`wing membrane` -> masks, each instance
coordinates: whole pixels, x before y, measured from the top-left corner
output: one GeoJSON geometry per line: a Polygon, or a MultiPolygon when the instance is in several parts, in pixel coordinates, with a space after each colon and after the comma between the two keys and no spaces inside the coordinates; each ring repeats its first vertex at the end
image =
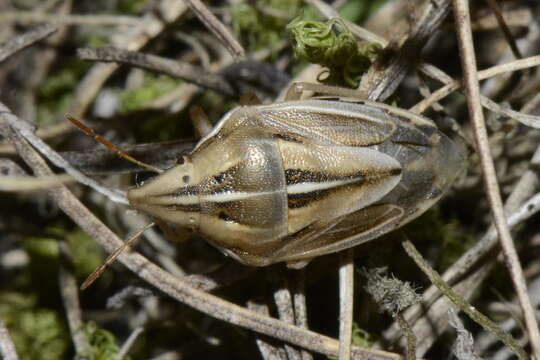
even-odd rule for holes
{"type": "Polygon", "coordinates": [[[334,220],[330,222],[323,222],[315,223],[296,234],[290,236],[283,241],[288,243],[274,254],[275,262],[282,261],[292,262],[309,259],[326,254],[340,251],[368,241],[380,236],[392,230],[398,226],[405,211],[401,207],[390,204],[377,204],[359,210],[353,213],[334,220]]]}

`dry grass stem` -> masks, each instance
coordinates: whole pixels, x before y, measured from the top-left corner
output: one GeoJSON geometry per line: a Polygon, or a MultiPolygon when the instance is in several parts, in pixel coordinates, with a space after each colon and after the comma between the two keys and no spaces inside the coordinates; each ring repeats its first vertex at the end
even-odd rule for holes
{"type": "Polygon", "coordinates": [[[72,176],[64,174],[65,175],[55,175],[48,177],[27,177],[29,176],[21,177],[0,177],[0,191],[9,191],[13,192],[26,191],[32,191],[45,190],[58,184],[63,184],[76,181],[72,176]]]}
{"type": "Polygon", "coordinates": [[[78,57],[84,60],[107,62],[111,62],[121,64],[127,64],[154,72],[161,73],[177,78],[183,79],[209,89],[212,89],[224,94],[231,96],[236,93],[223,77],[217,74],[210,73],[199,67],[183,62],[171,60],[157,56],[110,47],[96,49],[88,48],[82,48],[78,49],[78,57]]]}
{"type": "Polygon", "coordinates": [[[407,240],[402,244],[407,253],[415,262],[434,285],[438,287],[440,291],[452,301],[460,310],[464,312],[473,320],[482,327],[496,336],[501,341],[515,352],[515,353],[520,359],[525,360],[529,358],[524,351],[516,342],[511,335],[506,333],[488,318],[477,310],[461,296],[445,283],[441,276],[433,269],[417,250],[410,240],[407,240]]]}
{"type": "Polygon", "coordinates": [[[427,40],[441,24],[448,14],[450,7],[450,0],[438,0],[428,2],[421,17],[415,24],[411,31],[404,35],[398,43],[401,44],[399,51],[387,47],[385,50],[394,55],[389,60],[383,55],[372,65],[368,71],[362,78],[359,90],[363,93],[368,94],[367,98],[376,101],[384,101],[394,92],[418,57],[427,40]]]}
{"type": "Polygon", "coordinates": [[[35,135],[33,126],[30,124],[12,114],[4,105],[0,103],[0,111],[3,112],[3,118],[29,142],[52,162],[57,166],[64,169],[67,173],[75,178],[79,182],[89,186],[106,196],[112,201],[125,204],[128,203],[125,193],[119,190],[112,190],[100,184],[95,180],[82,173],[73,167],[63,158],[40,138],[35,135]]]}
{"type": "Polygon", "coordinates": [[[18,360],[19,357],[16,351],[15,346],[11,338],[10,334],[3,321],[0,320],[0,353],[4,360],[18,360]]]}
{"type": "MultiPolygon", "coordinates": [[[[7,59],[12,55],[24,49],[49,36],[54,33],[58,29],[56,27],[49,24],[47,24],[38,27],[22,35],[12,39],[4,44],[0,48],[0,64],[7,59]]],[[[0,18],[2,16],[0,13],[0,18]]]]}
{"type": "Polygon", "coordinates": [[[342,252],[341,254],[339,273],[340,304],[339,339],[340,343],[338,360],[350,360],[350,350],[352,338],[352,332],[354,308],[354,249],[349,249],[342,252]]]}
{"type": "Polygon", "coordinates": [[[84,356],[88,350],[88,341],[87,337],[84,333],[83,328],[82,312],[80,304],[78,287],[74,273],[74,266],[71,251],[68,243],[64,240],[59,241],[59,247],[61,259],[61,264],[59,272],[59,287],[64,307],[66,311],[66,316],[71,336],[75,351],[78,356],[84,356]]]}
{"type": "Polygon", "coordinates": [[[487,192],[494,218],[495,225],[499,234],[499,238],[512,279],[521,305],[533,351],[534,357],[540,357],[540,331],[528,293],[521,265],[509,230],[506,221],[495,170],[491,156],[481,104],[475,54],[470,25],[470,19],[468,3],[462,0],[453,0],[455,20],[460,48],[460,57],[464,74],[464,80],[468,103],[469,113],[474,128],[474,132],[479,153],[487,192]]]}
{"type": "Polygon", "coordinates": [[[57,25],[75,25],[98,26],[113,26],[138,25],[141,21],[141,19],[136,17],[115,15],[87,15],[65,14],[53,14],[25,11],[12,12],[8,11],[0,13],[0,22],[7,23],[13,22],[19,24],[26,25],[34,23],[45,23],[57,25]]]}
{"type": "MultiPolygon", "coordinates": [[[[273,295],[278,314],[280,320],[289,324],[295,324],[295,318],[291,292],[286,272],[282,270],[278,272],[271,271],[270,274],[271,280],[274,284],[275,289],[273,295]]],[[[284,348],[288,359],[293,360],[301,360],[301,354],[298,349],[288,344],[284,344],[284,348]]]]}
{"type": "MultiPolygon", "coordinates": [[[[484,80],[497,75],[507,72],[511,72],[521,70],[540,65],[540,56],[534,56],[527,58],[513,61],[509,63],[495,66],[485,70],[478,71],[478,80],[484,80]]],[[[461,88],[462,84],[461,81],[451,80],[442,87],[438,89],[429,97],[423,100],[411,108],[409,110],[415,113],[422,113],[434,103],[439,101],[453,92],[461,88]]]]}
{"type": "MultiPolygon", "coordinates": [[[[111,45],[115,47],[123,48],[132,51],[136,51],[140,49],[164,30],[165,26],[173,22],[181,16],[187,9],[186,5],[182,2],[172,2],[165,0],[161,0],[156,5],[155,9],[162,9],[162,11],[157,13],[150,11],[144,16],[142,21],[130,31],[112,38],[111,45]]],[[[75,117],[82,117],[91,103],[95,98],[105,82],[118,68],[118,64],[97,64],[92,67],[78,85],[75,91],[74,95],[67,112],[71,114],[75,117]]]]}
{"type": "Polygon", "coordinates": [[[496,0],[486,0],[486,1],[493,12],[496,18],[500,28],[504,34],[505,38],[511,49],[515,57],[519,59],[523,57],[510,30],[504,17],[501,9],[499,5],[496,0]]]}
{"type": "Polygon", "coordinates": [[[199,0],[186,0],[186,2],[190,8],[204,24],[219,40],[227,49],[235,59],[243,58],[245,55],[245,51],[240,43],[236,39],[228,28],[214,16],[204,3],[199,0]]]}

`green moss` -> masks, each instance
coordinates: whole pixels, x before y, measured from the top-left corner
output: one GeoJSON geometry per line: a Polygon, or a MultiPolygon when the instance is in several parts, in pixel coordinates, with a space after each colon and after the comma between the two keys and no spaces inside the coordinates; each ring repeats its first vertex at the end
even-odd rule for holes
{"type": "Polygon", "coordinates": [[[34,294],[38,296],[39,302],[52,307],[58,299],[58,286],[57,277],[59,262],[59,252],[57,240],[52,236],[48,237],[33,237],[24,239],[23,245],[30,259],[29,265],[25,272],[19,276],[16,280],[19,284],[25,288],[31,289],[34,294]]]}
{"type": "Polygon", "coordinates": [[[437,267],[438,271],[443,271],[451,265],[469,248],[474,244],[476,240],[461,228],[460,224],[456,221],[449,222],[441,216],[440,211],[436,208],[432,208],[419,218],[405,227],[406,234],[410,234],[412,240],[419,243],[426,242],[437,242],[440,256],[437,267]]]}
{"type": "Polygon", "coordinates": [[[376,44],[369,44],[359,49],[356,39],[341,19],[332,19],[324,22],[308,20],[298,17],[286,27],[295,37],[295,53],[296,57],[324,66],[328,68],[328,76],[320,81],[327,83],[355,88],[358,86],[361,77],[367,70],[380,52],[380,46],[376,44]]]}
{"type": "Polygon", "coordinates": [[[238,2],[230,6],[229,11],[232,21],[233,28],[236,35],[250,51],[261,49],[268,49],[275,50],[279,41],[284,39],[283,30],[287,23],[293,19],[300,11],[308,12],[307,7],[303,6],[301,0],[262,0],[255,2],[248,2],[246,1],[238,2]]]}
{"type": "MultiPolygon", "coordinates": [[[[352,339],[351,343],[352,345],[368,349],[372,347],[375,343],[377,339],[373,335],[359,327],[359,325],[355,322],[353,322],[352,333],[352,339]]],[[[335,357],[328,357],[328,359],[334,360],[338,359],[335,357]]]]}
{"type": "Polygon", "coordinates": [[[76,60],[62,65],[62,71],[53,73],[41,83],[38,91],[37,112],[38,125],[45,125],[57,122],[58,113],[65,113],[70,103],[75,89],[80,80],[90,65],[81,61],[76,60]]]}
{"type": "Polygon", "coordinates": [[[96,34],[92,34],[80,39],[80,42],[85,44],[86,47],[95,48],[99,48],[112,45],[111,44],[110,40],[108,37],[96,34]]]}
{"type": "Polygon", "coordinates": [[[161,96],[171,91],[180,85],[181,81],[164,75],[155,75],[148,73],[144,73],[144,79],[143,83],[139,88],[127,90],[120,93],[120,112],[125,113],[139,109],[147,105],[152,101],[161,96]]]}
{"type": "Polygon", "coordinates": [[[100,246],[91,238],[79,228],[65,235],[70,247],[73,261],[75,268],[75,272],[76,276],[79,280],[83,280],[98,267],[104,262],[104,254],[100,246]]]}
{"type": "MultiPolygon", "coordinates": [[[[58,272],[59,260],[59,251],[58,242],[61,238],[66,239],[69,245],[75,270],[75,274],[78,280],[82,281],[99,266],[104,262],[104,254],[100,246],[79,228],[76,228],[69,232],[61,227],[61,223],[47,227],[44,232],[46,235],[42,237],[32,237],[24,239],[24,247],[30,257],[30,262],[29,271],[21,276],[25,281],[17,280],[20,284],[30,286],[37,291],[41,299],[52,299],[51,293],[57,295],[57,276],[53,275],[58,272]],[[44,274],[50,274],[50,276],[44,276],[44,274]]],[[[102,276],[108,276],[107,273],[102,276]]]]}
{"type": "Polygon", "coordinates": [[[117,0],[117,11],[122,14],[127,15],[136,15],[141,13],[148,5],[150,1],[148,0],[117,0]]]}
{"type": "Polygon", "coordinates": [[[357,323],[353,323],[352,336],[352,344],[363,348],[371,348],[377,340],[373,335],[359,327],[357,323]]]}
{"type": "MultiPolygon", "coordinates": [[[[119,360],[118,354],[120,350],[113,334],[106,330],[99,328],[94,322],[90,322],[84,325],[84,330],[89,346],[83,357],[76,357],[76,359],[101,360],[119,360]]],[[[123,359],[127,359],[125,356],[123,359]]]]}
{"type": "Polygon", "coordinates": [[[31,257],[37,257],[44,258],[55,261],[57,260],[59,252],[58,249],[57,240],[50,238],[33,238],[35,237],[26,239],[25,243],[25,247],[27,251],[31,257]]]}
{"type": "Polygon", "coordinates": [[[361,1],[355,0],[349,0],[340,8],[339,12],[342,17],[354,23],[360,24],[370,17],[370,15],[382,5],[388,1],[386,0],[365,0],[361,1]]]}
{"type": "Polygon", "coordinates": [[[9,330],[18,353],[21,359],[35,360],[55,360],[65,358],[66,354],[70,347],[70,341],[66,327],[58,313],[50,309],[37,307],[36,297],[32,296],[26,295],[19,293],[11,292],[0,294],[0,317],[5,323],[9,330]]]}

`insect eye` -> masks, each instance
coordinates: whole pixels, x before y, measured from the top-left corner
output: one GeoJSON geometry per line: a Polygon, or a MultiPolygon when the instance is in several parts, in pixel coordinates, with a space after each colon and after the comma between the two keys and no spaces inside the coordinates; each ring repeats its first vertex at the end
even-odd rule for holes
{"type": "Polygon", "coordinates": [[[189,183],[190,179],[190,178],[188,175],[184,175],[182,178],[182,179],[185,184],[189,183]]]}

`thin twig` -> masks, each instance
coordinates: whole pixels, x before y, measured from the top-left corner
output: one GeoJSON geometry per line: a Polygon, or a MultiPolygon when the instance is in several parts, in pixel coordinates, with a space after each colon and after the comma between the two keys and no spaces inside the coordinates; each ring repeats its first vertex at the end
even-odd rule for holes
{"type": "Polygon", "coordinates": [[[72,176],[64,174],[60,175],[54,175],[50,177],[35,177],[27,176],[5,177],[0,177],[0,191],[10,191],[12,192],[29,191],[46,190],[51,187],[58,184],[63,183],[74,182],[75,180],[72,176]]]}
{"type": "Polygon", "coordinates": [[[0,47],[0,63],[1,63],[14,54],[22,50],[47,37],[57,31],[56,27],[49,24],[37,27],[34,29],[29,31],[24,34],[10,40],[6,43],[0,47]]]}
{"type": "Polygon", "coordinates": [[[225,78],[218,74],[212,74],[202,68],[183,62],[175,61],[158,56],[120,49],[112,47],[105,47],[103,48],[78,48],[77,53],[78,57],[85,60],[126,64],[145,69],[151,71],[164,74],[191,82],[206,88],[212,89],[229,96],[233,96],[236,93],[228,83],[225,78]]]}
{"type": "MultiPolygon", "coordinates": [[[[460,280],[478,264],[479,260],[485,257],[497,244],[497,232],[490,228],[479,241],[456,261],[443,275],[444,280],[458,288],[463,286],[465,290],[462,294],[472,293],[478,287],[491,271],[493,263],[484,264],[473,273],[469,275],[467,279],[455,284],[460,280]]],[[[415,333],[420,340],[418,355],[426,352],[434,341],[433,330],[434,326],[441,331],[447,324],[447,318],[442,319],[439,314],[447,312],[449,304],[444,298],[440,298],[440,292],[433,284],[422,294],[422,305],[415,305],[406,310],[405,317],[410,322],[414,322],[415,333]],[[429,306],[429,311],[425,313],[425,308],[429,306]]],[[[524,173],[507,200],[505,208],[508,214],[507,220],[510,227],[512,228],[536,214],[540,205],[540,195],[533,196],[539,182],[537,172],[530,169],[524,173]]],[[[443,83],[451,83],[453,79],[437,68],[432,65],[424,63],[418,68],[424,73],[443,83]]],[[[392,326],[384,332],[384,338],[391,342],[396,341],[401,335],[401,330],[395,321],[392,326]]],[[[537,107],[540,95],[530,100],[520,111],[527,114],[537,107]]],[[[532,166],[540,163],[540,146],[530,162],[532,166]]]]}
{"type": "MultiPolygon", "coordinates": [[[[74,151],[60,152],[59,154],[78,170],[88,175],[96,175],[130,173],[144,171],[144,168],[130,162],[119,159],[115,154],[108,150],[100,148],[96,148],[83,151],[74,151]]],[[[187,154],[193,149],[196,143],[192,140],[176,140],[171,142],[123,145],[122,150],[131,156],[141,161],[163,169],[167,169],[175,165],[178,159],[187,154]]]]}
{"type": "Polygon", "coordinates": [[[354,247],[343,251],[340,255],[339,282],[340,307],[339,326],[339,340],[340,344],[339,349],[339,360],[349,360],[352,336],[354,293],[354,247]]]}
{"type": "MultiPolygon", "coordinates": [[[[131,31],[117,34],[111,37],[112,46],[124,48],[131,51],[136,51],[140,49],[164,30],[166,25],[171,23],[187,10],[185,3],[180,1],[173,1],[161,0],[144,15],[138,25],[134,27],[131,31]]],[[[115,71],[119,66],[116,64],[105,64],[101,63],[95,65],[87,72],[85,76],[78,84],[71,103],[67,112],[71,114],[75,117],[82,117],[106,81],[115,71]]]]}
{"type": "Polygon", "coordinates": [[[488,138],[481,105],[476,63],[470,21],[468,2],[464,0],[453,0],[455,20],[460,50],[460,59],[462,63],[469,112],[473,125],[488,197],[493,214],[495,225],[499,234],[499,238],[510,274],[520,302],[529,336],[535,357],[540,358],[540,331],[534,315],[534,311],[528,293],[521,265],[509,230],[506,221],[495,170],[490,151],[488,138]]]}
{"type": "MultiPolygon", "coordinates": [[[[305,290],[306,276],[306,272],[305,267],[294,272],[295,284],[294,288],[293,301],[295,320],[296,326],[307,329],[309,328],[308,323],[308,318],[306,302],[305,290]]],[[[301,353],[302,360],[313,360],[313,355],[306,350],[302,348],[301,353]]]]}
{"type": "Polygon", "coordinates": [[[124,192],[119,190],[112,190],[103,186],[93,179],[85,175],[73,167],[54,150],[42,140],[36,136],[32,125],[17,117],[9,111],[9,109],[0,103],[0,115],[29,142],[52,162],[57,166],[64,169],[69,174],[82,183],[89,186],[107,197],[111,200],[119,203],[128,204],[128,202],[124,192]]]}
{"type": "MultiPolygon", "coordinates": [[[[453,284],[471,269],[478,261],[491,251],[497,243],[497,233],[494,229],[489,231],[470,249],[457,260],[450,269],[447,270],[443,276],[443,280],[450,284],[453,284]]],[[[521,223],[535,214],[540,210],[540,192],[525,202],[508,217],[508,224],[511,229],[521,223]]],[[[416,305],[407,310],[405,316],[410,321],[414,321],[418,322],[419,318],[425,311],[425,307],[430,306],[430,313],[436,302],[439,295],[438,288],[433,285],[422,294],[422,306],[416,305]]],[[[473,291],[489,273],[493,266],[487,265],[474,273],[481,275],[481,279],[474,281],[474,284],[468,284],[466,289],[473,291]]],[[[400,334],[400,329],[395,323],[390,329],[385,332],[385,339],[396,339],[400,334]]],[[[424,322],[429,323],[428,327],[432,333],[433,322],[432,317],[427,313],[424,318],[424,322]]],[[[434,309],[432,313],[437,314],[443,313],[447,310],[439,311],[434,309]]],[[[421,335],[417,334],[421,339],[421,335]]]]}
{"type": "Polygon", "coordinates": [[[130,16],[116,15],[87,15],[65,14],[51,14],[33,11],[24,11],[8,12],[10,11],[0,13],[0,22],[4,23],[16,23],[25,25],[33,23],[41,23],[45,22],[50,24],[67,25],[111,26],[132,25],[136,25],[142,20],[139,18],[130,16]]]}
{"type": "Polygon", "coordinates": [[[502,11],[499,5],[496,0],[486,0],[489,6],[494,14],[507,42],[509,45],[515,57],[519,59],[523,57],[509,28],[503,16],[502,11]]]}
{"type": "Polygon", "coordinates": [[[237,59],[241,58],[245,56],[245,52],[243,48],[233,35],[231,31],[216,17],[212,13],[206,6],[206,5],[199,0],[187,0],[185,1],[190,8],[210,31],[216,36],[234,58],[237,59]]]}
{"type": "MultiPolygon", "coordinates": [[[[421,303],[410,308],[420,308],[422,317],[417,318],[408,316],[409,309],[403,314],[407,321],[411,326],[417,340],[416,349],[416,355],[420,357],[427,353],[434,343],[440,338],[440,334],[448,327],[448,317],[445,315],[448,309],[455,306],[446,296],[440,296],[434,301],[421,303]]],[[[494,267],[494,263],[490,263],[476,269],[468,277],[453,285],[453,290],[466,299],[471,299],[477,292],[477,288],[483,283],[494,267]]],[[[408,345],[405,338],[403,338],[403,331],[396,321],[392,327],[394,336],[384,339],[389,339],[393,342],[400,338],[399,344],[404,347],[408,345]]],[[[437,288],[432,285],[437,290],[438,294],[441,294],[437,288]]]]}
{"type": "Polygon", "coordinates": [[[2,320],[0,320],[0,353],[2,356],[3,360],[18,360],[19,358],[14,344],[7,328],[2,320]]]}
{"type": "MultiPolygon", "coordinates": [[[[506,302],[500,305],[500,309],[492,309],[494,304],[490,304],[490,310],[494,310],[496,312],[502,312],[507,317],[498,323],[501,328],[508,332],[516,332],[522,320],[519,316],[520,307],[514,300],[510,303],[506,302]]],[[[477,350],[481,353],[487,353],[485,352],[493,353],[489,349],[493,350],[493,345],[498,340],[489,333],[485,332],[477,335],[475,341],[477,350]]],[[[535,278],[529,285],[530,290],[533,302],[535,306],[540,306],[540,278],[535,278]]],[[[539,315],[537,312],[537,319],[539,319],[539,315]]]]}
{"type": "Polygon", "coordinates": [[[123,343],[121,348],[117,355],[118,359],[122,359],[126,357],[129,351],[135,343],[135,342],[139,336],[144,330],[145,329],[141,326],[137,326],[131,333],[124,343],[123,343]]]}
{"type": "Polygon", "coordinates": [[[415,262],[428,278],[430,279],[431,283],[438,287],[441,292],[445,295],[474,321],[485,329],[493,334],[507,346],[513,350],[520,359],[528,359],[528,357],[524,350],[516,343],[512,336],[506,333],[488,318],[473,307],[462,297],[450,288],[436,271],[431,267],[414,246],[410,240],[406,240],[402,244],[407,253],[415,262]]]}
{"type": "Polygon", "coordinates": [[[402,313],[396,313],[395,316],[397,322],[404,334],[406,338],[407,345],[407,349],[406,356],[407,360],[416,360],[416,337],[413,330],[410,325],[404,317],[402,313]]]}
{"type": "MultiPolygon", "coordinates": [[[[446,17],[450,9],[450,0],[433,0],[428,1],[423,14],[412,29],[409,34],[403,36],[399,43],[402,44],[398,52],[388,59],[384,56],[379,57],[366,74],[362,77],[360,85],[360,91],[368,95],[369,100],[383,101],[393,94],[393,93],[407,74],[407,70],[418,60],[420,52],[426,43],[429,37],[433,35],[446,17]]],[[[386,51],[394,52],[390,45],[385,48],[386,51]]]]}
{"type": "MultiPolygon", "coordinates": [[[[275,345],[265,340],[264,337],[256,337],[256,343],[262,356],[264,360],[288,360],[287,355],[283,347],[275,345]]],[[[265,304],[260,304],[250,300],[247,304],[247,308],[252,311],[266,316],[270,316],[269,307],[265,304]]]]}
{"type": "MultiPolygon", "coordinates": [[[[518,60],[505,64],[495,66],[478,72],[478,80],[482,80],[507,72],[517,71],[540,65],[540,56],[533,56],[527,58],[518,60]]],[[[457,80],[451,80],[451,82],[447,82],[444,86],[438,89],[429,97],[423,100],[409,109],[411,112],[418,113],[422,113],[432,104],[439,101],[448,95],[462,87],[462,82],[457,80]]]]}
{"type": "MultiPolygon", "coordinates": [[[[300,328],[269,317],[254,313],[237,305],[230,303],[210,294],[198,290],[182,279],[172,276],[158,267],[136,252],[124,253],[119,257],[119,261],[144,280],[180,302],[209,315],[235,325],[291,343],[326,355],[337,356],[339,344],[336,340],[305,329],[300,328]]],[[[59,185],[48,192],[60,208],[88,234],[102,245],[107,251],[112,252],[122,244],[121,240],[86,208],[80,202],[65,186],[59,185]]],[[[52,175],[51,171],[43,160],[22,138],[11,132],[10,138],[16,145],[19,153],[38,176],[52,175]]],[[[352,350],[353,357],[360,358],[369,358],[375,360],[394,360],[403,359],[400,355],[378,350],[365,349],[354,346],[352,350]]]]}
{"type": "Polygon", "coordinates": [[[84,357],[88,350],[88,342],[83,330],[82,314],[79,299],[78,288],[74,274],[74,266],[72,260],[71,252],[68,244],[64,239],[59,242],[60,257],[59,282],[59,287],[64,306],[72,340],[75,350],[77,356],[84,357]]]}
{"type": "MultiPolygon", "coordinates": [[[[288,278],[284,272],[288,270],[280,269],[277,272],[276,269],[271,269],[269,272],[271,279],[274,285],[274,291],[273,295],[276,306],[278,312],[278,316],[280,320],[290,324],[295,324],[295,320],[294,311],[288,278]]],[[[286,343],[283,344],[289,360],[301,360],[301,355],[298,349],[286,343]]]]}
{"type": "Polygon", "coordinates": [[[497,114],[506,116],[510,118],[518,121],[524,125],[528,126],[533,128],[540,129],[540,117],[519,112],[513,110],[509,108],[504,107],[498,104],[487,97],[482,96],[480,98],[482,106],[497,114]]]}

